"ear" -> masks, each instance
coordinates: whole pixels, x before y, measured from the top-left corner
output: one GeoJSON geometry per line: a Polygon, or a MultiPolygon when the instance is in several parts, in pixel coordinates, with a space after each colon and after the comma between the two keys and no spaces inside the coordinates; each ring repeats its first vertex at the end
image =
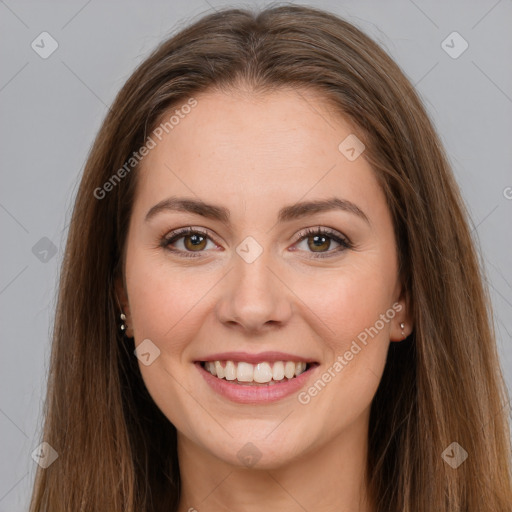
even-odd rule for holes
{"type": "Polygon", "coordinates": [[[133,336],[133,327],[128,297],[122,277],[116,277],[115,282],[115,290],[118,304],[120,308],[117,318],[118,322],[123,322],[126,326],[125,333],[127,337],[132,338],[133,336]],[[120,317],[121,312],[126,316],[126,320],[122,321],[120,317]]]}
{"type": "Polygon", "coordinates": [[[393,304],[393,308],[396,314],[391,322],[390,341],[393,342],[399,342],[404,340],[412,333],[414,326],[414,319],[412,314],[412,310],[410,296],[406,291],[401,289],[399,299],[393,304]]]}

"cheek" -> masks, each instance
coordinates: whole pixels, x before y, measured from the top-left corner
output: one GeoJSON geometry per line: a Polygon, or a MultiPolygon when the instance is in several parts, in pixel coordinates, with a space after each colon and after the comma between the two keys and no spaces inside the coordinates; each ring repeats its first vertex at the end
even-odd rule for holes
{"type": "MultiPolygon", "coordinates": [[[[360,259],[357,264],[347,265],[317,279],[308,280],[308,286],[303,286],[298,294],[321,321],[317,320],[315,324],[322,325],[321,334],[323,344],[329,348],[330,354],[318,379],[328,382],[325,386],[317,380],[302,398],[304,404],[310,400],[318,412],[324,409],[327,416],[336,410],[336,417],[350,421],[368,407],[376,391],[383,372],[390,341],[389,337],[392,320],[396,313],[392,306],[392,286],[394,279],[392,260],[387,261],[381,257],[360,259]]],[[[334,421],[329,427],[335,430],[340,426],[334,421]]]]}
{"type": "Polygon", "coordinates": [[[134,331],[135,345],[139,345],[144,339],[149,339],[161,350],[158,357],[151,365],[138,364],[147,390],[158,407],[171,422],[182,431],[194,432],[194,425],[201,421],[201,409],[195,408],[189,392],[184,391],[189,388],[187,372],[191,369],[187,365],[183,364],[187,346],[194,337],[201,324],[194,320],[195,307],[208,289],[207,283],[194,282],[193,272],[184,270],[177,271],[159,256],[143,251],[132,250],[126,262],[126,279],[130,304],[130,310],[134,331]]]}
{"type": "Polygon", "coordinates": [[[188,320],[193,313],[194,306],[198,303],[205,292],[205,284],[195,278],[192,271],[172,269],[170,265],[156,251],[152,254],[142,251],[133,250],[127,259],[126,270],[128,294],[130,299],[130,310],[134,331],[134,336],[137,343],[148,337],[168,353],[176,351],[180,345],[178,337],[186,340],[188,320]],[[167,339],[173,339],[173,344],[165,343],[167,339]]]}
{"type": "MultiPolygon", "coordinates": [[[[345,350],[347,345],[362,332],[374,325],[381,315],[386,313],[392,305],[392,285],[394,281],[394,274],[392,265],[388,265],[382,259],[370,258],[362,259],[356,263],[347,265],[327,272],[317,272],[314,278],[304,279],[300,287],[295,288],[306,306],[315,314],[324,327],[321,332],[328,344],[338,353],[345,350]]],[[[384,338],[389,334],[390,325],[388,321],[385,326],[379,325],[384,338]]]]}

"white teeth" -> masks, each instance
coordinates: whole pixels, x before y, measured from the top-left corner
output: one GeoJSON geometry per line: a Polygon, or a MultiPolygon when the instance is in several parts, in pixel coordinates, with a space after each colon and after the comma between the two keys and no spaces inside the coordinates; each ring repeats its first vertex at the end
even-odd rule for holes
{"type": "Polygon", "coordinates": [[[215,363],[211,362],[206,362],[205,366],[208,371],[213,375],[216,376],[217,374],[216,370],[215,363]]]}
{"type": "Polygon", "coordinates": [[[278,381],[283,380],[284,376],[284,364],[282,361],[278,361],[274,363],[272,371],[272,377],[274,381],[278,381]]]}
{"type": "Polygon", "coordinates": [[[277,361],[273,363],[266,362],[262,362],[255,365],[245,362],[221,361],[206,361],[204,367],[207,371],[218,378],[225,379],[229,381],[235,381],[247,383],[257,383],[264,384],[273,381],[282,381],[284,378],[291,379],[299,375],[305,371],[307,366],[305,362],[284,361],[277,361]]]}
{"type": "Polygon", "coordinates": [[[271,381],[273,376],[272,369],[269,363],[264,362],[262,363],[258,363],[255,367],[254,372],[254,376],[253,378],[255,382],[260,383],[266,383],[271,381]]]}
{"type": "Polygon", "coordinates": [[[252,382],[253,380],[254,368],[252,364],[247,363],[243,362],[239,362],[237,366],[237,380],[241,382],[252,382]]]}
{"type": "Polygon", "coordinates": [[[284,368],[284,373],[287,378],[293,378],[293,375],[294,377],[296,367],[294,362],[289,361],[285,363],[284,368]]]}
{"type": "Polygon", "coordinates": [[[215,361],[214,366],[215,364],[216,376],[223,379],[225,375],[224,370],[224,369],[221,364],[220,361],[215,361]]]}
{"type": "Polygon", "coordinates": [[[231,381],[236,379],[237,375],[237,369],[233,361],[227,361],[224,369],[225,375],[226,380],[227,380],[231,381]]]}

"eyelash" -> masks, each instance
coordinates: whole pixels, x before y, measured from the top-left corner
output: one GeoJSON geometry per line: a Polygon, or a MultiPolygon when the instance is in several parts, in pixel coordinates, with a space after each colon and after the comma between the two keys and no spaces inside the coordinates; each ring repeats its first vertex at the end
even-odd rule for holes
{"type": "MultiPolygon", "coordinates": [[[[315,235],[325,236],[333,240],[341,246],[336,249],[324,253],[311,253],[313,258],[326,258],[331,257],[347,249],[351,249],[353,246],[350,241],[346,238],[337,234],[337,232],[327,229],[319,227],[320,228],[308,228],[303,231],[294,245],[301,242],[310,236],[315,235]]],[[[198,234],[212,240],[207,231],[200,228],[195,228],[187,227],[172,232],[165,236],[160,242],[160,246],[167,250],[175,253],[181,257],[200,257],[202,251],[198,251],[197,255],[190,251],[185,251],[169,248],[171,244],[188,235],[198,234]]]]}

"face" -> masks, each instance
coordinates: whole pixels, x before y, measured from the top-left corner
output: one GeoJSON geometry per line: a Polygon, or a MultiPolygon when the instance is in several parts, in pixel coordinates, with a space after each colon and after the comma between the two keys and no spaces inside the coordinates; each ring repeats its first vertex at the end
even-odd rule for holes
{"type": "Polygon", "coordinates": [[[368,162],[340,143],[355,131],[346,121],[333,113],[321,98],[305,91],[282,90],[263,96],[209,92],[194,96],[198,104],[166,133],[142,161],[126,246],[125,287],[120,291],[131,335],[141,354],[139,365],[146,387],[159,408],[176,427],[180,439],[204,453],[231,464],[242,465],[251,457],[257,457],[259,467],[274,468],[342,439],[366,432],[370,404],[381,378],[390,341],[403,339],[400,322],[407,320],[397,273],[397,253],[391,217],[382,191],[368,162]]]}

